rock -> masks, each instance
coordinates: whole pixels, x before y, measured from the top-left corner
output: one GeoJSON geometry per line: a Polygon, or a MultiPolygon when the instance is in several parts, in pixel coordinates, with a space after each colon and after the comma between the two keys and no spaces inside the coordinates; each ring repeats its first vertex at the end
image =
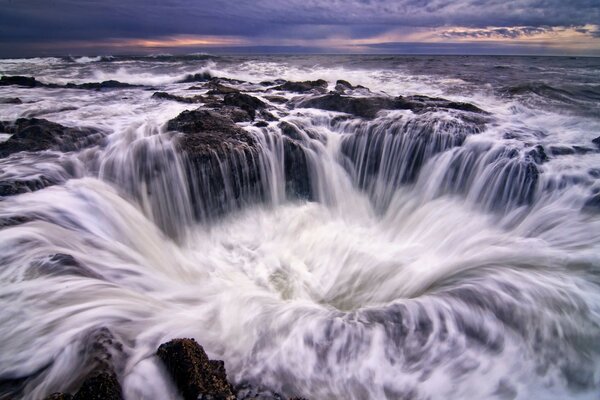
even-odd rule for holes
{"type": "Polygon", "coordinates": [[[111,80],[100,82],[94,82],[79,84],[70,83],[66,85],[49,84],[45,84],[38,81],[33,77],[17,76],[3,76],[0,80],[0,86],[16,85],[30,88],[37,87],[57,88],[80,89],[93,90],[112,89],[125,88],[138,87],[138,86],[111,80]]]}
{"type": "Polygon", "coordinates": [[[234,122],[250,122],[255,119],[246,111],[238,107],[232,106],[223,106],[217,109],[220,114],[229,118],[234,122]]]}
{"type": "Polygon", "coordinates": [[[551,155],[555,156],[566,155],[570,155],[575,154],[575,150],[573,148],[566,146],[550,146],[549,150],[551,155]]]}
{"type": "Polygon", "coordinates": [[[266,97],[264,98],[270,102],[278,104],[284,104],[288,102],[288,99],[282,96],[276,96],[272,95],[270,96],[264,96],[266,97]]]}
{"type": "Polygon", "coordinates": [[[5,86],[14,85],[32,88],[35,87],[42,87],[46,85],[38,81],[34,77],[16,76],[2,76],[0,79],[0,86],[5,86]]]}
{"type": "Polygon", "coordinates": [[[345,91],[354,89],[353,85],[348,82],[344,80],[338,80],[336,83],[335,90],[341,93],[344,93],[345,91]]]}
{"type": "Polygon", "coordinates": [[[254,136],[240,128],[228,117],[213,110],[196,110],[183,112],[177,117],[167,123],[167,129],[185,133],[176,142],[177,149],[182,152],[186,160],[186,169],[187,179],[190,184],[190,194],[195,216],[202,220],[238,207],[243,203],[261,198],[263,191],[261,181],[260,148],[254,136]]]}
{"type": "Polygon", "coordinates": [[[14,134],[9,139],[4,142],[0,143],[0,157],[6,157],[11,154],[23,151],[38,151],[49,150],[72,151],[98,143],[103,138],[103,134],[96,130],[91,128],[75,128],[65,127],[59,124],[43,119],[29,118],[31,119],[21,118],[12,123],[4,122],[2,124],[3,131],[14,134]]]}
{"type": "Polygon", "coordinates": [[[328,83],[324,80],[320,79],[316,81],[312,81],[294,82],[288,81],[283,84],[276,87],[273,89],[292,92],[299,93],[305,93],[314,90],[323,93],[326,91],[328,83]]]}
{"type": "Polygon", "coordinates": [[[210,360],[200,345],[193,339],[175,339],[167,343],[162,344],[157,351],[157,355],[163,362],[185,400],[209,399],[216,400],[235,400],[231,384],[227,380],[226,372],[223,361],[210,360]]]}
{"type": "Polygon", "coordinates": [[[68,83],[64,88],[79,89],[90,90],[94,90],[98,91],[106,89],[113,89],[134,88],[139,87],[139,85],[135,85],[124,83],[114,80],[109,80],[101,82],[94,82],[79,84],[68,83]]]}
{"type": "Polygon", "coordinates": [[[545,152],[544,147],[540,145],[536,145],[533,149],[528,152],[527,154],[535,163],[540,164],[541,164],[549,160],[548,156],[545,152]]]}
{"type": "Polygon", "coordinates": [[[0,98],[0,104],[22,104],[22,100],[18,98],[0,98]]]}
{"type": "Polygon", "coordinates": [[[259,85],[267,87],[279,85],[286,83],[286,80],[282,79],[278,79],[274,81],[261,81],[259,84],[259,85]]]}
{"type": "Polygon", "coordinates": [[[156,99],[176,101],[189,104],[198,103],[203,103],[206,99],[201,95],[190,97],[186,97],[174,95],[164,92],[156,92],[151,96],[156,99]]]}
{"type": "Polygon", "coordinates": [[[583,207],[584,210],[590,212],[600,212],[600,193],[596,193],[596,194],[587,199],[583,207]]]}
{"type": "Polygon", "coordinates": [[[330,111],[342,112],[368,119],[375,118],[378,112],[385,109],[390,110],[408,109],[414,112],[422,112],[437,108],[454,109],[467,112],[478,113],[486,113],[472,104],[453,102],[443,99],[435,98],[431,98],[424,96],[398,97],[394,98],[377,96],[371,97],[364,97],[344,96],[339,93],[330,93],[325,95],[301,101],[298,106],[302,107],[322,109],[330,111]]]}
{"type": "Polygon", "coordinates": [[[208,85],[209,90],[210,89],[207,93],[209,95],[224,95],[236,93],[239,93],[239,90],[222,84],[215,81],[211,81],[208,85]]]}
{"type": "Polygon", "coordinates": [[[284,164],[284,170],[286,186],[285,188],[287,197],[311,200],[315,200],[310,179],[310,171],[307,156],[301,144],[297,141],[286,137],[283,140],[284,164]]]}
{"type": "Polygon", "coordinates": [[[0,181],[0,197],[10,196],[40,190],[46,187],[56,185],[60,182],[42,175],[24,179],[19,179],[0,181]]]}
{"type": "Polygon", "coordinates": [[[437,108],[453,109],[468,112],[484,114],[488,113],[469,103],[455,102],[440,98],[433,98],[426,96],[416,95],[407,97],[399,96],[395,98],[395,109],[408,109],[417,112],[421,112],[437,108]]]}
{"type": "Polygon", "coordinates": [[[250,116],[253,120],[255,118],[257,110],[263,109],[267,106],[264,102],[257,98],[243,93],[237,93],[227,94],[224,99],[224,104],[230,106],[235,106],[240,108],[246,111],[250,116]]]}
{"type": "Polygon", "coordinates": [[[188,75],[183,79],[178,82],[179,83],[203,82],[211,81],[209,80],[213,79],[213,78],[210,73],[206,72],[202,72],[204,73],[198,73],[190,75],[188,75]]]}
{"type": "Polygon", "coordinates": [[[255,127],[267,127],[270,125],[265,121],[259,121],[254,124],[255,127]]]}
{"type": "Polygon", "coordinates": [[[73,398],[73,400],[122,400],[123,398],[121,387],[115,374],[110,371],[101,371],[94,373],[88,377],[73,398]]]}
{"type": "Polygon", "coordinates": [[[392,98],[384,97],[359,97],[343,96],[338,93],[331,93],[326,95],[305,100],[299,103],[298,106],[308,108],[314,108],[351,114],[360,117],[370,119],[375,118],[378,112],[384,109],[395,109],[395,103],[392,98]]]}
{"type": "Polygon", "coordinates": [[[338,80],[335,87],[335,91],[340,93],[341,94],[345,94],[346,92],[360,89],[367,93],[370,92],[366,87],[360,85],[354,86],[348,82],[344,80],[338,80]]]}
{"type": "Polygon", "coordinates": [[[73,398],[73,396],[69,394],[61,393],[53,393],[46,397],[44,400],[72,400],[73,398]]]}
{"type": "Polygon", "coordinates": [[[599,149],[600,147],[600,136],[592,140],[592,144],[593,142],[599,149]]]}

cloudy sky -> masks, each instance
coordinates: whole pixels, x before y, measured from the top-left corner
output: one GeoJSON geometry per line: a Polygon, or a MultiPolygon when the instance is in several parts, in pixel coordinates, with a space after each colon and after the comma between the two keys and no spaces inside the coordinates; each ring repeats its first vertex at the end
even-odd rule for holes
{"type": "Polygon", "coordinates": [[[31,55],[70,54],[189,52],[204,50],[216,52],[286,52],[476,54],[541,54],[600,55],[600,0],[283,0],[0,0],[0,57],[31,55]]]}

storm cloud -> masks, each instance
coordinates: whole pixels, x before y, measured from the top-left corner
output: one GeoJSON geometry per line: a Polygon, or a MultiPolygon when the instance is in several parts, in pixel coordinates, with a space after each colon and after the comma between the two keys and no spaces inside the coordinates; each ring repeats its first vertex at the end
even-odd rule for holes
{"type": "Polygon", "coordinates": [[[235,38],[248,45],[286,45],[295,44],[310,45],[310,41],[336,38],[358,40],[389,36],[393,34],[441,30],[440,40],[489,38],[494,37],[508,39],[549,32],[556,27],[571,27],[592,38],[598,38],[598,31],[585,26],[595,26],[600,20],[600,5],[598,0],[524,0],[520,1],[492,0],[350,0],[286,0],[231,1],[227,0],[128,0],[0,0],[0,43],[5,51],[12,46],[79,41],[102,41],[120,39],[150,39],[183,35],[225,36],[235,38]]]}

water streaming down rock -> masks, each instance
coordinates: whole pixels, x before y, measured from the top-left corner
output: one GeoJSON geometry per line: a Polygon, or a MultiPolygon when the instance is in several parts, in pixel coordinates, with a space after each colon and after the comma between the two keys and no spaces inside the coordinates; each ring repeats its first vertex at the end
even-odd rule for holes
{"type": "MultiPolygon", "coordinates": [[[[46,116],[64,126],[90,126],[108,134],[102,141],[70,148],[16,153],[0,160],[2,182],[44,175],[57,177],[45,184],[7,193],[0,203],[1,289],[0,398],[22,397],[36,399],[57,391],[75,392],[95,363],[110,358],[127,399],[177,398],[176,390],[154,355],[159,344],[176,337],[195,337],[211,357],[222,359],[241,399],[247,387],[309,398],[397,398],[593,399],[600,384],[600,299],[598,287],[600,224],[597,212],[584,206],[600,187],[593,168],[600,160],[596,150],[575,155],[544,152],[550,146],[589,146],[599,121],[528,108],[488,93],[475,95],[478,107],[468,107],[461,95],[442,101],[438,90],[461,88],[433,78],[421,90],[430,97],[404,97],[427,105],[412,109],[396,105],[407,78],[394,67],[362,70],[336,69],[336,64],[316,70],[333,83],[340,78],[378,90],[378,78],[391,88],[367,115],[319,103],[328,83],[285,60],[223,60],[208,75],[198,59],[168,58],[157,76],[144,75],[154,60],[130,60],[138,74],[129,81],[127,71],[107,60],[99,67],[69,61],[38,80],[66,85],[67,71],[78,70],[83,84],[93,76],[140,85],[146,82],[178,97],[189,90],[186,74],[210,83],[213,76],[223,75],[245,81],[227,81],[227,85],[256,97],[275,120],[260,111],[251,119],[234,123],[235,104],[224,105],[229,94],[215,93],[208,103],[173,102],[136,86],[83,94],[63,87],[0,88],[0,96],[24,99],[2,110],[1,120],[10,121],[31,110],[33,97],[47,105],[61,98],[77,107],[46,116]],[[275,70],[291,83],[280,82],[259,69],[275,70]],[[543,114],[551,123],[539,122],[534,114],[543,114]],[[265,86],[251,82],[273,81],[265,86]]],[[[343,95],[366,99],[351,106],[369,104],[374,92],[345,86],[343,95]]],[[[45,68],[16,62],[20,74],[43,74],[45,68]]],[[[205,96],[213,84],[186,95],[205,96]]]]}

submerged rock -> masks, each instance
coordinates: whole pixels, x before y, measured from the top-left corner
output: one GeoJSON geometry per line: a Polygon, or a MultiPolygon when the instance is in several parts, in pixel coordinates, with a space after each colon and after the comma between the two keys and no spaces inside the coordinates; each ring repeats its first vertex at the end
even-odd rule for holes
{"type": "Polygon", "coordinates": [[[328,83],[324,80],[320,79],[315,81],[310,81],[296,82],[288,81],[283,84],[276,87],[273,89],[292,92],[299,93],[305,93],[313,90],[325,93],[328,83]]]}
{"type": "Polygon", "coordinates": [[[210,360],[202,347],[193,339],[175,339],[167,343],[162,344],[157,351],[157,355],[163,362],[185,400],[209,399],[218,400],[235,400],[232,387],[228,381],[223,361],[210,360]]]}
{"type": "Polygon", "coordinates": [[[30,118],[32,119],[21,118],[12,123],[8,122],[1,123],[3,132],[14,134],[9,139],[4,142],[0,143],[0,157],[6,157],[14,153],[25,151],[38,151],[49,150],[72,151],[98,143],[103,138],[103,134],[96,130],[91,128],[76,128],[66,127],[56,123],[43,119],[30,118]]]}
{"type": "Polygon", "coordinates": [[[201,82],[205,82],[209,81],[213,78],[211,74],[207,72],[202,72],[204,73],[199,73],[187,75],[184,79],[181,80],[177,83],[184,83],[201,82]]]}
{"type": "Polygon", "coordinates": [[[189,104],[196,103],[202,103],[206,101],[205,97],[200,95],[190,97],[186,97],[174,95],[164,92],[155,92],[152,96],[152,98],[166,100],[176,101],[189,104]]]}
{"type": "Polygon", "coordinates": [[[596,145],[599,149],[600,147],[600,136],[592,140],[592,143],[596,145]]]}
{"type": "Polygon", "coordinates": [[[14,98],[0,98],[0,104],[21,104],[23,103],[21,99],[16,97],[14,98]]]}
{"type": "Polygon", "coordinates": [[[91,90],[95,90],[97,91],[105,89],[112,89],[135,88],[140,86],[138,85],[134,85],[113,80],[109,80],[101,82],[92,82],[80,84],[76,84],[70,83],[64,86],[66,88],[79,89],[91,90]]]}

